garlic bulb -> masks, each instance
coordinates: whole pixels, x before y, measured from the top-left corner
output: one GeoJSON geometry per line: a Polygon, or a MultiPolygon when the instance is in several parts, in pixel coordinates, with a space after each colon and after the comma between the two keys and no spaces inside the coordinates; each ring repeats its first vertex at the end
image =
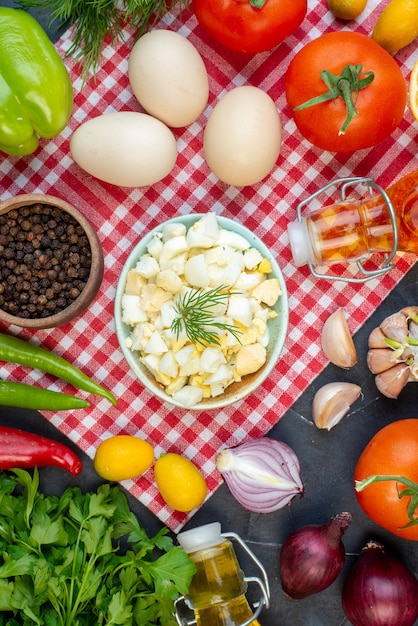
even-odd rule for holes
{"type": "Polygon", "coordinates": [[[344,368],[349,368],[356,364],[357,360],[357,355],[353,340],[350,333],[343,309],[341,307],[328,317],[324,324],[321,335],[321,342],[323,351],[327,358],[335,365],[344,368]]]}
{"type": "Polygon", "coordinates": [[[418,306],[408,306],[384,319],[380,325],[371,332],[368,343],[367,363],[370,370],[375,376],[376,385],[379,391],[387,397],[396,399],[408,382],[418,381],[418,306]]]}
{"type": "Polygon", "coordinates": [[[314,397],[312,407],[312,414],[315,425],[321,429],[331,430],[348,412],[351,406],[359,397],[361,393],[361,387],[355,384],[346,382],[327,383],[317,391],[314,397]]]}

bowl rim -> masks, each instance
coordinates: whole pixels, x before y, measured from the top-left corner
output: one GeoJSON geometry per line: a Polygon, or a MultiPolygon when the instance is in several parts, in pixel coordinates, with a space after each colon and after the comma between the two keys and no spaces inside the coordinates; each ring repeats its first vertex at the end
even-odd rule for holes
{"type": "Polygon", "coordinates": [[[9,314],[0,308],[0,319],[5,323],[29,329],[45,329],[64,325],[82,314],[96,297],[102,283],[104,272],[104,256],[100,240],[93,226],[81,212],[67,201],[49,194],[35,193],[18,194],[0,202],[0,216],[14,209],[39,203],[56,207],[71,215],[82,227],[88,239],[91,251],[91,265],[88,279],[84,288],[76,300],[72,302],[69,306],[58,313],[44,318],[23,318],[9,314]]]}
{"type": "Polygon", "coordinates": [[[276,365],[284,348],[289,322],[289,307],[287,290],[282,272],[275,258],[259,236],[254,233],[241,223],[226,217],[216,214],[217,221],[220,227],[240,234],[270,262],[272,267],[271,275],[278,278],[282,293],[279,299],[281,311],[281,321],[279,331],[271,355],[259,375],[256,386],[252,389],[231,394],[227,400],[222,401],[223,395],[204,400],[191,407],[187,407],[177,402],[170,396],[155,382],[146,377],[133,354],[126,346],[124,342],[131,327],[122,321],[122,309],[121,302],[125,287],[127,272],[133,268],[146,249],[155,234],[160,233],[167,224],[182,223],[188,229],[210,211],[203,213],[181,214],[165,221],[145,233],[134,245],[124,263],[117,283],[114,304],[114,315],[117,339],[123,354],[131,370],[149,393],[156,395],[162,401],[187,411],[219,410],[244,399],[256,389],[262,385],[276,365]]]}

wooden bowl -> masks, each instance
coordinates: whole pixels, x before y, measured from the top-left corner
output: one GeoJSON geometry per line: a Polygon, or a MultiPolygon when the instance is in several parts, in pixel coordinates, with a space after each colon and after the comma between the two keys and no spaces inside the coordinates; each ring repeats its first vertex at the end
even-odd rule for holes
{"type": "MultiPolygon", "coordinates": [[[[31,318],[12,314],[3,309],[4,303],[0,303],[0,320],[7,324],[33,329],[45,329],[64,325],[81,315],[88,307],[97,295],[102,282],[104,270],[104,260],[102,247],[99,239],[91,224],[79,211],[66,201],[50,195],[42,194],[21,194],[0,203],[0,216],[7,214],[12,210],[24,207],[32,207],[37,204],[41,204],[46,208],[56,208],[70,215],[81,227],[87,237],[90,250],[89,260],[90,264],[90,271],[80,294],[70,301],[68,305],[57,312],[53,312],[44,317],[35,313],[31,313],[31,318]]],[[[3,265],[0,269],[0,285],[4,289],[6,281],[3,268],[6,261],[3,252],[3,246],[0,238],[0,261],[3,265]]],[[[54,239],[54,244],[59,250],[58,239],[54,239]]],[[[30,270],[30,259],[27,264],[30,270]]]]}

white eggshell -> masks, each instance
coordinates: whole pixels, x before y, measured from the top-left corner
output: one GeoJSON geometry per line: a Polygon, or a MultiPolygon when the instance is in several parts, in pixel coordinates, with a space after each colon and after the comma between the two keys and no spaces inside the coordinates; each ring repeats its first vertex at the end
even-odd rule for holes
{"type": "Polygon", "coordinates": [[[189,125],[199,117],[207,105],[209,93],[209,83],[206,68],[200,54],[190,41],[176,32],[165,30],[153,30],[139,38],[134,45],[129,57],[128,72],[130,83],[134,94],[139,102],[146,112],[162,121],[170,127],[177,128],[189,125]]]}
{"type": "Polygon", "coordinates": [[[267,176],[273,168],[280,153],[282,132],[279,114],[271,97],[261,89],[250,86],[243,86],[232,89],[216,104],[210,115],[204,131],[204,153],[208,166],[219,179],[228,184],[238,186],[244,186],[257,183],[267,176]]]}
{"type": "Polygon", "coordinates": [[[75,162],[88,173],[101,180],[118,186],[133,187],[149,186],[161,180],[170,173],[175,164],[177,156],[177,145],[174,135],[168,127],[158,120],[144,113],[126,111],[107,114],[90,119],[77,128],[71,137],[70,150],[75,162]]]}

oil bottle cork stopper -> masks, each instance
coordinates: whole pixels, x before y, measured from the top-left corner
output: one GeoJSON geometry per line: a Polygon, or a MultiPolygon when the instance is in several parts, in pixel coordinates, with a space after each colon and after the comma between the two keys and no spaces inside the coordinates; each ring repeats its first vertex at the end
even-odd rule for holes
{"type": "Polygon", "coordinates": [[[315,258],[307,226],[305,221],[300,221],[288,223],[288,232],[294,264],[298,267],[305,265],[309,262],[311,263],[315,263],[315,258]]]}
{"type": "Polygon", "coordinates": [[[177,539],[184,552],[189,553],[221,543],[222,539],[221,532],[221,526],[219,522],[213,522],[178,534],[177,539]]]}

